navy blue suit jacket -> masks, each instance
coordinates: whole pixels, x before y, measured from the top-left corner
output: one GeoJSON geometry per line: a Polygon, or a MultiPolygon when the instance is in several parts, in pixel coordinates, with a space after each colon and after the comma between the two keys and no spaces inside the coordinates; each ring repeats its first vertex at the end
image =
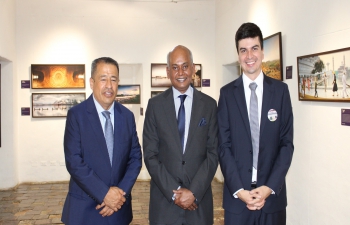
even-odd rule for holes
{"type": "Polygon", "coordinates": [[[132,221],[131,190],[136,180],[142,165],[142,156],[137,134],[135,122],[133,113],[119,103],[115,102],[114,107],[114,137],[113,166],[111,166],[103,131],[93,99],[92,94],[87,100],[69,110],[67,115],[66,126],[64,137],[64,148],[66,164],[67,169],[71,176],[69,187],[69,191],[64,206],[62,216],[62,220],[65,224],[78,225],[97,225],[111,224],[126,225],[132,221]],[[126,201],[120,210],[108,217],[102,217],[95,208],[97,204],[101,204],[108,191],[111,186],[117,186],[126,192],[126,201]]]}
{"type": "MultiPolygon", "coordinates": [[[[263,96],[260,127],[260,139],[258,165],[257,180],[257,187],[265,185],[271,188],[276,193],[268,197],[262,210],[267,213],[276,212],[285,209],[287,203],[286,192],[285,177],[290,166],[294,149],[293,142],[293,115],[290,97],[287,85],[284,83],[271,78],[264,75],[263,90],[263,96]],[[278,115],[277,120],[273,122],[268,119],[268,111],[272,109],[276,110],[278,115]]],[[[240,189],[251,190],[253,154],[250,128],[242,76],[221,88],[218,106],[219,142],[218,152],[221,169],[225,179],[224,190],[223,205],[224,209],[236,214],[241,213],[246,206],[244,202],[237,198],[233,198],[233,194],[240,189]]]]}

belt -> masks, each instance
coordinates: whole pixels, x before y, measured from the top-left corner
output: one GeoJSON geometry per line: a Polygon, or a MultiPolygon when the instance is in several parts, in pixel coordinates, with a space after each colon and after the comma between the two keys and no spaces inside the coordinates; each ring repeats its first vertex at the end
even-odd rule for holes
{"type": "Polygon", "coordinates": [[[257,187],[256,183],[251,183],[251,188],[256,189],[254,188],[258,188],[257,187]]]}

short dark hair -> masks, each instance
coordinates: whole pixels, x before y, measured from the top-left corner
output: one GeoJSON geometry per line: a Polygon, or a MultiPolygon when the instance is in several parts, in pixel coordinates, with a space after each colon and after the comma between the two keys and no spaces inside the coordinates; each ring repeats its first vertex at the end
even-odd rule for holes
{"type": "Polygon", "coordinates": [[[93,61],[91,65],[91,77],[92,79],[95,72],[97,67],[97,65],[100,63],[111,64],[116,66],[119,74],[119,66],[117,61],[109,57],[101,57],[99,58],[98,58],[94,60],[93,61]]]}
{"type": "Polygon", "coordinates": [[[243,39],[248,38],[252,38],[259,37],[259,41],[261,46],[261,49],[263,49],[263,38],[262,33],[260,29],[256,24],[248,22],[249,23],[243,23],[239,28],[236,33],[235,38],[236,48],[238,53],[238,42],[243,39]]]}

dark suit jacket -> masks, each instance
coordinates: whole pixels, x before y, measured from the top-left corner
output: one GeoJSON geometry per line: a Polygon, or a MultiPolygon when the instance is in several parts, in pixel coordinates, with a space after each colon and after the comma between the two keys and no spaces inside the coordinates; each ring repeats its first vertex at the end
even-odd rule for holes
{"type": "MultiPolygon", "coordinates": [[[[291,163],[294,149],[293,142],[293,117],[290,97],[287,85],[284,83],[271,78],[264,75],[262,109],[261,114],[259,156],[258,160],[257,187],[265,185],[271,188],[276,193],[267,198],[265,205],[262,210],[267,213],[276,212],[285,209],[287,204],[286,193],[285,177],[291,163]],[[272,122],[268,119],[268,110],[274,109],[278,112],[278,117],[276,121],[272,122]]],[[[237,198],[232,197],[234,193],[241,188],[247,190],[251,190],[252,169],[253,160],[250,128],[242,76],[221,88],[218,109],[219,139],[219,146],[218,150],[221,169],[225,179],[223,203],[224,209],[233,213],[241,213],[246,206],[244,202],[237,198]]]]}
{"type": "Polygon", "coordinates": [[[215,174],[218,165],[217,150],[217,108],[216,101],[210,97],[194,89],[191,117],[188,138],[184,155],[181,144],[178,129],[172,87],[161,94],[149,100],[146,112],[143,135],[144,160],[147,168],[151,176],[150,203],[149,220],[154,223],[169,224],[173,223],[180,217],[184,210],[174,204],[172,199],[173,193],[179,186],[187,188],[193,192],[198,201],[198,209],[194,211],[185,211],[185,219],[191,224],[197,224],[206,225],[213,224],[213,204],[211,186],[211,182],[215,174]]]}
{"type": "Polygon", "coordinates": [[[64,205],[62,219],[65,224],[80,225],[97,225],[112,224],[125,225],[130,223],[132,219],[131,194],[131,190],[136,180],[142,165],[142,157],[135,124],[134,115],[126,108],[115,101],[114,108],[114,135],[113,166],[111,166],[103,131],[92,96],[92,94],[87,100],[69,110],[67,115],[66,126],[64,137],[64,146],[66,165],[67,169],[71,176],[69,187],[69,191],[64,205]],[[117,186],[126,192],[126,201],[120,210],[109,217],[102,217],[95,208],[97,204],[102,203],[105,196],[111,186],[117,186]]]}

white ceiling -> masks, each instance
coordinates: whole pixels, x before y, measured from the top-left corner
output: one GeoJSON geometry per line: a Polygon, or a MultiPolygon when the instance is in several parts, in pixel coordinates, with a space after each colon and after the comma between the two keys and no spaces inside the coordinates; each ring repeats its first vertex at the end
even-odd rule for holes
{"type": "Polygon", "coordinates": [[[90,1],[118,1],[135,2],[175,2],[173,3],[180,2],[187,2],[204,1],[216,1],[214,0],[87,0],[90,1]]]}

